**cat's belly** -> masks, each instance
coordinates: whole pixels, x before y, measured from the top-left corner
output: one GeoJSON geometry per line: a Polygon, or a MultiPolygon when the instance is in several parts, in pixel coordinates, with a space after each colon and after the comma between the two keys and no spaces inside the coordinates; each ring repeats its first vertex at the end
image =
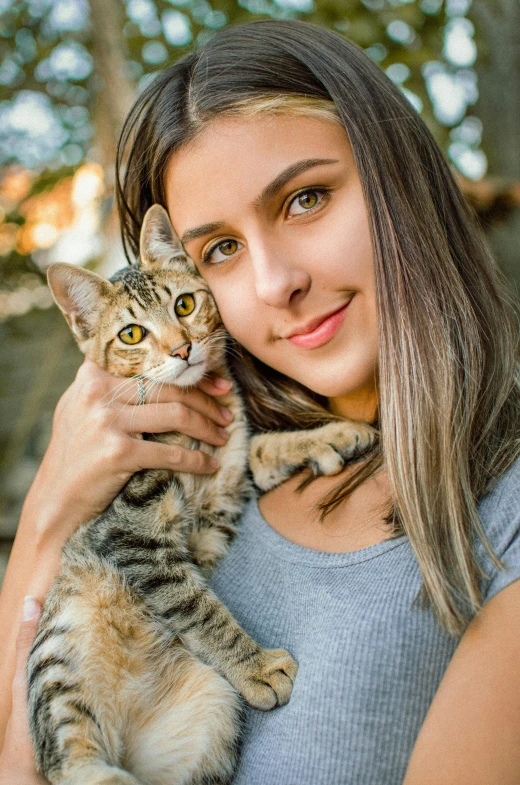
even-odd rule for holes
{"type": "MultiPolygon", "coordinates": [[[[70,752],[67,766],[70,770],[96,748],[104,760],[133,774],[141,785],[194,785],[205,780],[224,784],[230,780],[235,764],[241,700],[231,685],[214,670],[202,663],[176,641],[149,615],[140,599],[124,585],[120,575],[101,561],[98,567],[80,575],[64,573],[49,594],[42,620],[46,629],[61,631],[48,637],[32,656],[32,669],[38,670],[38,664],[59,656],[58,664],[46,670],[46,684],[39,684],[40,691],[55,683],[74,685],[73,698],[86,712],[83,725],[76,728],[68,746],[70,752]]],[[[54,696],[48,715],[42,712],[39,722],[54,721],[57,726],[71,699],[69,688],[54,696]]],[[[72,727],[62,720],[62,732],[69,732],[72,727]]],[[[40,727],[40,737],[45,738],[45,728],[40,727]]]]}
{"type": "Polygon", "coordinates": [[[125,734],[127,753],[122,762],[123,767],[129,771],[144,785],[183,785],[209,781],[223,784],[230,780],[234,768],[240,703],[237,693],[226,680],[210,668],[201,663],[180,646],[171,656],[170,660],[160,675],[153,673],[154,687],[147,696],[140,693],[135,703],[130,699],[133,715],[132,722],[125,734]]]}

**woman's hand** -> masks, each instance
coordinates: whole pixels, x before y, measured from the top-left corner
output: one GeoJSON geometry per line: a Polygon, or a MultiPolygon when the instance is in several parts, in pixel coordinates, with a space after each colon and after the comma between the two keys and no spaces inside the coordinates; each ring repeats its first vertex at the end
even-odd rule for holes
{"type": "Polygon", "coordinates": [[[0,758],[0,785],[45,785],[45,780],[36,773],[34,762],[34,754],[29,734],[27,710],[26,660],[36,633],[37,625],[41,610],[39,605],[34,599],[29,597],[24,604],[24,612],[18,634],[16,648],[16,672],[12,687],[12,709],[0,758]]]}
{"type": "Polygon", "coordinates": [[[223,379],[220,387],[212,380],[205,380],[196,387],[187,390],[166,384],[150,392],[148,402],[137,407],[137,382],[133,379],[119,379],[101,370],[91,361],[85,360],[78,372],[75,380],[61,398],[56,409],[50,443],[32,487],[25,502],[22,520],[30,519],[39,527],[38,535],[63,543],[78,524],[100,514],[112,501],[134,472],[147,468],[163,468],[204,474],[214,472],[218,466],[205,452],[143,440],[140,434],[178,431],[209,444],[219,446],[226,442],[227,436],[223,429],[230,421],[213,397],[229,392],[231,384],[223,379]]]}

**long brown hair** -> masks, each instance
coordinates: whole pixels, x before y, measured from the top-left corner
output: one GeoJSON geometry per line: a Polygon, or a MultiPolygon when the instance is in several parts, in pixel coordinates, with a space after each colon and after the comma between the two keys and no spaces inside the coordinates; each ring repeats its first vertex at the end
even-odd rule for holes
{"type": "MultiPolygon", "coordinates": [[[[159,74],[137,99],[123,130],[118,155],[118,200],[126,253],[138,254],[140,225],[147,208],[155,202],[165,204],[163,174],[171,153],[189,141],[213,118],[224,113],[237,113],[264,101],[264,111],[279,111],[285,100],[307,105],[308,113],[323,111],[340,118],[349,136],[367,204],[374,253],[379,329],[380,445],[354,476],[330,492],[320,505],[324,516],[384,463],[392,485],[394,533],[406,533],[424,576],[419,600],[430,602],[442,626],[459,635],[471,615],[481,607],[480,579],[484,577],[474,550],[479,537],[498,566],[500,562],[489,548],[478,517],[477,503],[520,454],[517,324],[501,277],[489,253],[475,220],[428,129],[400,91],[360,49],[337,34],[304,22],[268,20],[223,29],[206,44],[159,74]]],[[[310,428],[333,419],[325,399],[263,364],[234,341],[229,358],[245,397],[252,428],[259,431],[310,428]]]]}

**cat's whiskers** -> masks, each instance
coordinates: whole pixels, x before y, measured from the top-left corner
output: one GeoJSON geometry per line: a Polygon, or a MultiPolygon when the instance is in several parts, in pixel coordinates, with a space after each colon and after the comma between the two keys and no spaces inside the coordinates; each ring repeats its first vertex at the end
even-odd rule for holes
{"type": "Polygon", "coordinates": [[[241,360],[242,359],[238,351],[235,347],[231,345],[230,347],[229,344],[226,348],[226,358],[232,356],[236,358],[237,360],[241,360]]]}
{"type": "MultiPolygon", "coordinates": [[[[143,380],[143,385],[142,389],[144,394],[144,399],[147,404],[149,399],[152,391],[159,383],[156,377],[145,376],[141,375],[141,379],[143,380]]],[[[137,408],[135,406],[132,410],[130,420],[131,427],[137,412],[137,408]]],[[[155,403],[156,407],[159,402],[160,391],[155,403]]]]}
{"type": "MultiPolygon", "coordinates": [[[[125,407],[134,405],[131,399],[123,402],[119,405],[114,406],[118,399],[126,393],[130,391],[130,386],[134,386],[138,378],[142,378],[142,374],[138,374],[131,377],[126,377],[112,392],[112,396],[109,401],[105,404],[108,409],[112,408],[114,411],[114,416],[109,424],[112,425],[117,419],[125,408],[125,407]]],[[[137,388],[134,395],[137,399],[137,388]]],[[[108,396],[108,392],[105,397],[106,399],[108,396]]]]}
{"type": "Polygon", "coordinates": [[[201,341],[201,342],[207,350],[209,352],[213,352],[217,349],[221,350],[226,351],[226,347],[227,331],[220,329],[215,331],[201,341]]]}
{"type": "Polygon", "coordinates": [[[130,377],[126,377],[111,391],[107,392],[105,396],[102,398],[101,403],[106,403],[106,406],[109,407],[117,401],[138,378],[140,378],[141,374],[130,377]],[[107,401],[106,400],[111,393],[111,399],[107,401]]]}
{"type": "MultiPolygon", "coordinates": [[[[123,395],[129,391],[129,386],[133,386],[140,379],[143,383],[143,388],[146,392],[146,385],[150,380],[142,372],[129,377],[125,377],[121,383],[112,391],[112,398],[106,403],[108,409],[119,400],[123,395]]],[[[137,404],[137,388],[135,388],[135,400],[130,399],[122,402],[120,406],[114,406],[115,411],[115,415],[110,424],[116,421],[122,410],[128,406],[132,406],[131,417],[131,426],[135,415],[135,408],[137,404]]]]}
{"type": "Polygon", "coordinates": [[[159,403],[162,390],[163,386],[167,382],[159,380],[154,380],[154,383],[157,388],[158,386],[157,398],[155,402],[156,407],[156,409],[159,403]]]}
{"type": "Polygon", "coordinates": [[[227,331],[221,328],[219,328],[211,333],[203,339],[202,339],[201,343],[206,344],[204,343],[209,342],[215,339],[221,340],[225,340],[227,336],[227,331]]]}

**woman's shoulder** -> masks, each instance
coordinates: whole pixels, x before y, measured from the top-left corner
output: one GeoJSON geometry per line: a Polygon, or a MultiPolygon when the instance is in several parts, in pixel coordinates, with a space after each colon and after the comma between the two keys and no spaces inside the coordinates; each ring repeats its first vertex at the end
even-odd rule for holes
{"type": "Polygon", "coordinates": [[[479,505],[479,516],[481,521],[483,532],[496,556],[504,563],[504,569],[495,566],[482,543],[478,542],[477,551],[481,564],[488,576],[483,582],[483,596],[486,601],[515,580],[520,577],[520,458],[517,458],[505,473],[497,479],[488,494],[484,496],[479,505]]]}

